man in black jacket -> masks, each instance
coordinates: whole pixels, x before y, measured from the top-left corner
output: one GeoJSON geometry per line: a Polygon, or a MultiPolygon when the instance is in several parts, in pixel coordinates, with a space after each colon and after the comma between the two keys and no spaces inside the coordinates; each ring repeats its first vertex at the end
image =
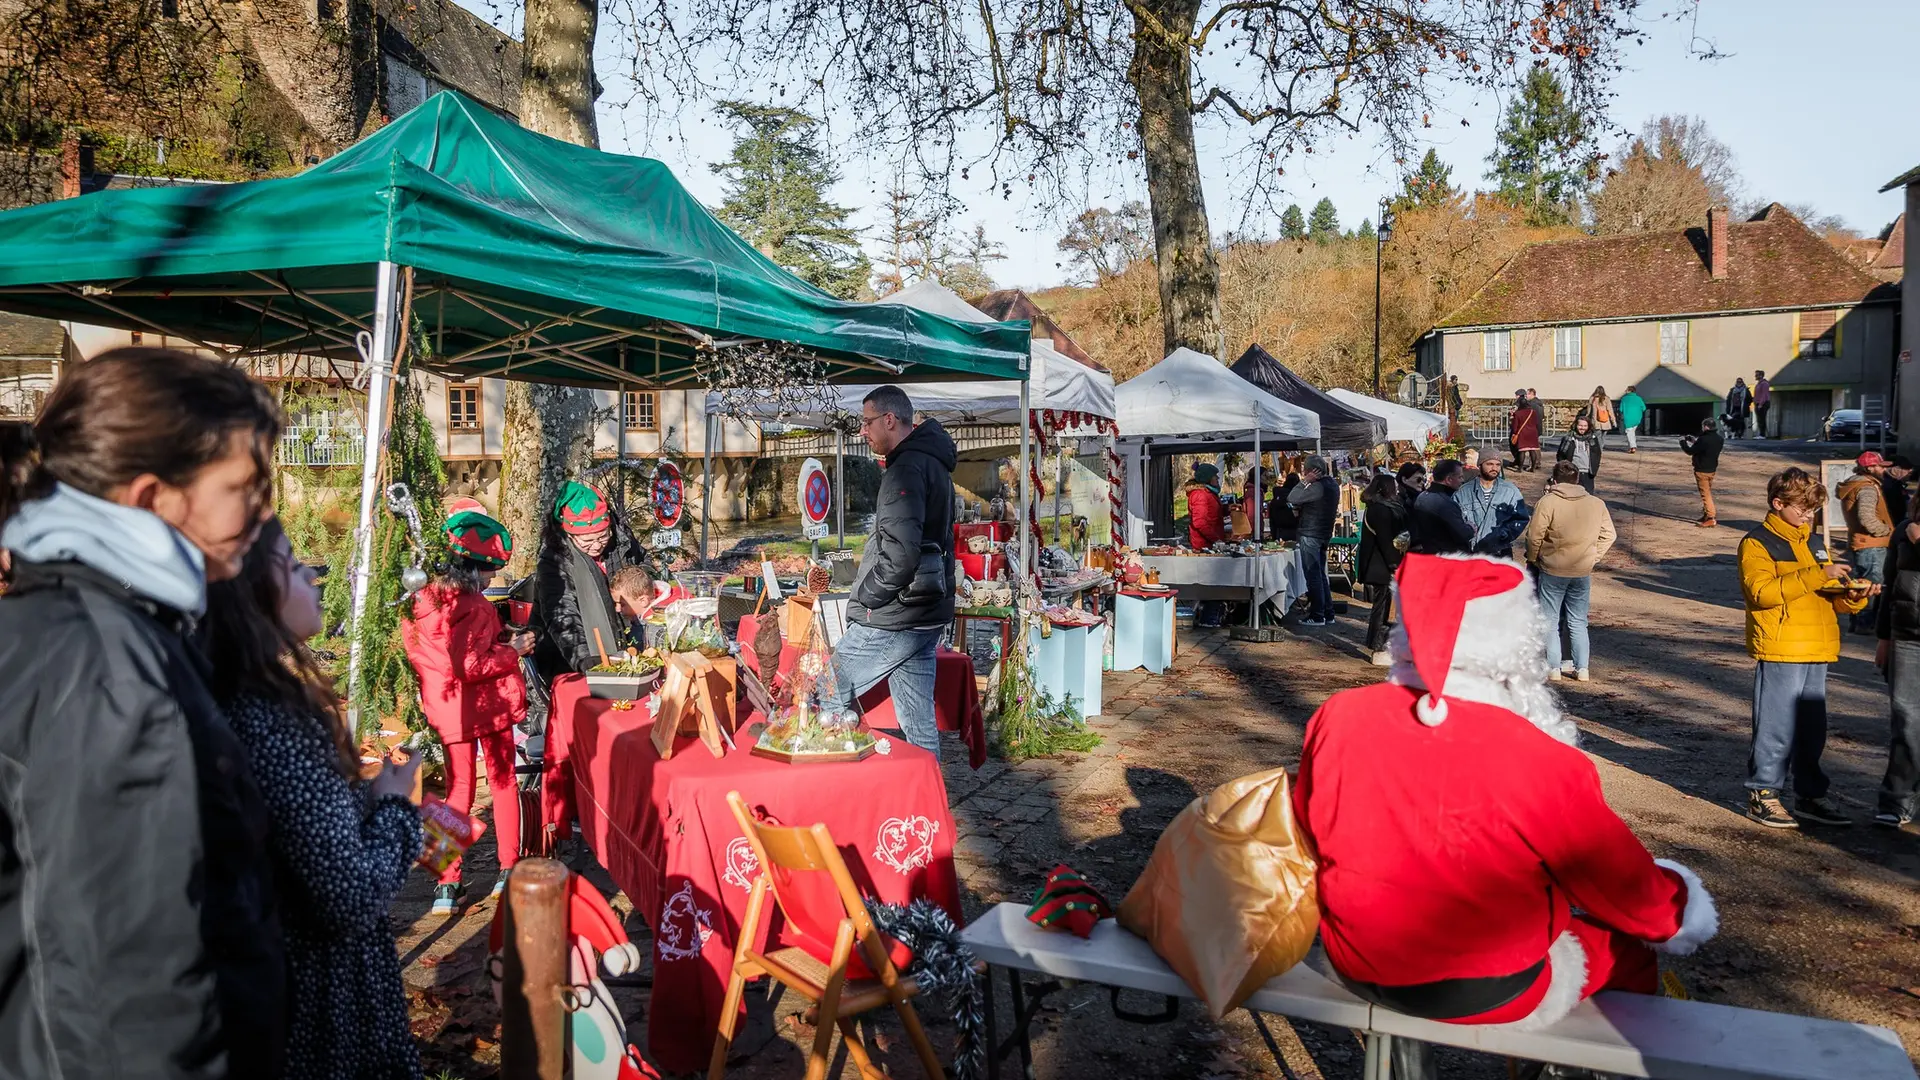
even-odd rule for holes
{"type": "Polygon", "coordinates": [[[853,698],[884,681],[889,683],[896,716],[908,742],[938,754],[939,743],[933,705],[936,642],[954,616],[953,503],[952,471],[957,460],[957,446],[937,421],[929,419],[916,426],[910,398],[896,386],[883,386],[868,394],[863,403],[861,431],[873,453],[885,461],[871,534],[852,590],[847,631],[835,652],[836,687],[843,707],[853,708],[853,698]]]}
{"type": "Polygon", "coordinates": [[[1471,549],[1474,530],[1466,520],[1454,496],[1468,476],[1459,460],[1447,459],[1436,464],[1431,473],[1431,484],[1414,502],[1408,517],[1409,551],[1422,554],[1468,553],[1471,549]]]}
{"type": "Polygon", "coordinates": [[[1298,551],[1307,585],[1309,612],[1300,625],[1307,627],[1324,627],[1334,624],[1330,584],[1326,568],[1326,551],[1339,509],[1339,484],[1329,474],[1330,470],[1324,458],[1316,455],[1307,458],[1303,464],[1302,482],[1288,495],[1288,505],[1298,514],[1298,551]]]}
{"type": "Polygon", "coordinates": [[[1696,523],[1698,527],[1707,528],[1717,526],[1712,486],[1720,455],[1724,446],[1724,438],[1718,433],[1717,426],[1711,417],[1702,422],[1700,434],[1681,437],[1679,447],[1690,456],[1697,485],[1703,506],[1702,518],[1696,523]]]}

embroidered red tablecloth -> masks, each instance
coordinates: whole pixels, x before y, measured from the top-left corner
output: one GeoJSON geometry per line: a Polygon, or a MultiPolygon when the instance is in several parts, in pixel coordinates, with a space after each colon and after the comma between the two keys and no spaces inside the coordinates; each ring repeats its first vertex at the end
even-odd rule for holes
{"type": "MultiPolygon", "coordinates": [[[[984,715],[971,660],[966,654],[940,647],[936,652],[936,673],[934,695],[936,725],[938,730],[958,733],[968,748],[970,766],[976,770],[986,762],[987,750],[984,715]]],[[[882,682],[860,698],[865,721],[869,727],[895,729],[898,725],[888,687],[882,682]]],[[[758,626],[756,615],[745,615],[739,623],[738,640],[742,643],[741,658],[757,673],[759,664],[747,644],[753,641],[758,626]]],[[[790,671],[800,652],[784,643],[780,663],[782,673],[790,671]]]]}
{"type": "MultiPolygon", "coordinates": [[[[895,904],[927,896],[962,921],[952,854],[955,830],[937,760],[899,738],[887,739],[889,752],[851,763],[790,765],[752,756],[745,741],[719,760],[690,737],[680,739],[670,760],[660,760],[649,738],[653,714],[646,700],[625,711],[587,695],[584,678],[569,674],[554,683],[547,765],[568,775],[584,836],[605,868],[654,929],[654,982],[647,1017],[647,1048],[658,1066],[673,1073],[703,1070],[711,1052],[736,938],[757,866],[724,798],[736,790],[758,811],[785,825],[826,823],[864,895],[895,904]]],[[[823,872],[796,882],[801,903],[822,926],[832,926],[840,909],[823,872]]],[[[826,953],[832,946],[802,940],[791,927],[775,927],[782,941],[826,953]]]]}

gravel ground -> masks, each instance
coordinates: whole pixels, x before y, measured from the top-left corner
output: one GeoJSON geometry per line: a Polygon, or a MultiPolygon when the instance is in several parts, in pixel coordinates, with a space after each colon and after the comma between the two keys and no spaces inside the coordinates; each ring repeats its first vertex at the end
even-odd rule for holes
{"type": "MultiPolygon", "coordinates": [[[[1861,819],[1855,828],[1773,833],[1741,817],[1752,665],[1746,654],[1734,554],[1739,538],[1761,518],[1766,477],[1782,466],[1847,455],[1807,444],[1742,442],[1727,450],[1717,486],[1720,527],[1695,529],[1699,508],[1687,461],[1670,440],[1644,439],[1640,454],[1609,453],[1598,489],[1611,506],[1622,538],[1594,578],[1592,683],[1559,683],[1614,805],[1654,852],[1692,865],[1714,890],[1724,922],[1718,939],[1674,966],[1697,997],[1733,1005],[1887,1025],[1920,1055],[1920,835],[1866,826],[1886,752],[1887,708],[1869,637],[1852,636],[1830,676],[1832,729],[1826,757],[1837,800],[1861,819]]],[[[1294,633],[1273,644],[1236,644],[1217,631],[1184,636],[1175,669],[1162,679],[1132,673],[1108,676],[1105,713],[1093,722],[1107,743],[1091,754],[968,770],[960,747],[948,744],[946,767],[969,915],[999,900],[1025,901],[1054,863],[1069,862],[1117,901],[1140,872],[1164,824],[1198,794],[1243,773],[1297,761],[1305,720],[1330,693],[1378,680],[1361,648],[1366,608],[1357,602],[1334,629],[1294,633]]],[[[1363,1058],[1354,1033],[1238,1012],[1217,1023],[1189,1002],[1176,1023],[1145,1027],[1113,1019],[1103,990],[1081,986],[1051,997],[1035,1029],[1035,1076],[1100,1080],[1114,1073],[1204,1079],[1238,1077],[1359,1078],[1363,1058]]],[[[485,992],[483,954],[490,901],[451,921],[424,918],[432,884],[417,872],[394,912],[430,1076],[491,1077],[497,1068],[497,1019],[485,992]]],[[[791,997],[771,1003],[754,993],[733,1076],[797,1076],[810,1032],[791,997]]],[[[1437,1056],[1442,1076],[1492,1080],[1509,1075],[1501,1060],[1444,1050],[1437,1056]]],[[[894,1019],[874,1024],[881,1059],[901,1076],[918,1073],[894,1019]]],[[[646,989],[616,987],[636,1040],[644,1044],[646,989]]],[[[950,1042],[953,1028],[931,1001],[921,1008],[938,1046],[950,1042]]],[[[491,882],[491,853],[480,850],[468,879],[491,882]]],[[[1516,475],[1531,502],[1545,484],[1538,475],[1516,475]]],[[[572,861],[612,891],[587,852],[572,861]]],[[[1133,1011],[1157,1012],[1157,1001],[1127,1001],[1133,1011]]],[[[633,918],[628,929],[645,947],[646,927],[633,918]]]]}

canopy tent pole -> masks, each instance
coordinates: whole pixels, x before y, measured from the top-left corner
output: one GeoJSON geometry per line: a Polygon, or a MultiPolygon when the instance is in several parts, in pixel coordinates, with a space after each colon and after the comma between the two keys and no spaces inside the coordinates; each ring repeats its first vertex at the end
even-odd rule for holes
{"type": "Polygon", "coordinates": [[[717,419],[712,413],[705,410],[703,401],[704,429],[703,464],[703,489],[700,552],[700,565],[705,569],[708,559],[709,529],[713,491],[712,471],[714,435],[717,419]]]}
{"type": "Polygon", "coordinates": [[[1060,498],[1064,485],[1065,455],[1063,446],[1057,444],[1055,455],[1055,485],[1053,498],[1054,538],[1057,547],[1061,542],[1062,533],[1060,521],[1060,498]]]}
{"type": "Polygon", "coordinates": [[[352,577],[348,686],[350,720],[357,731],[358,709],[362,699],[361,679],[363,652],[360,633],[371,585],[375,512],[386,433],[387,411],[392,388],[397,331],[395,303],[400,269],[393,262],[381,261],[377,266],[372,330],[361,356],[368,370],[367,418],[364,430],[362,474],[352,577]]]}
{"type": "Polygon", "coordinates": [[[1019,539],[1018,547],[1020,571],[1024,578],[1034,578],[1034,569],[1029,559],[1028,546],[1029,532],[1028,525],[1029,501],[1032,496],[1030,488],[1030,455],[1031,425],[1029,391],[1029,383],[1021,381],[1019,393],[1019,409],[1021,424],[1019,479],[1020,498],[1016,526],[1019,539]]]}
{"type": "Polygon", "coordinates": [[[1253,537],[1257,541],[1263,540],[1264,513],[1262,512],[1263,466],[1260,432],[1257,426],[1254,432],[1254,460],[1252,494],[1253,505],[1247,509],[1253,537]]]}
{"type": "Polygon", "coordinates": [[[835,430],[835,479],[836,542],[840,550],[846,550],[845,523],[845,512],[846,490],[844,479],[845,443],[844,431],[836,425],[835,430]]]}

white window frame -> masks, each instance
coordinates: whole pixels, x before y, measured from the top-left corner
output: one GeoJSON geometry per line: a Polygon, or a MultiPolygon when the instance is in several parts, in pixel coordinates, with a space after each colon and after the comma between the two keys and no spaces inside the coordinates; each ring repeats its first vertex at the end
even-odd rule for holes
{"type": "Polygon", "coordinates": [[[1512,371],[1512,331],[1487,331],[1482,333],[1482,371],[1512,371]]]}
{"type": "Polygon", "coordinates": [[[1559,370],[1581,369],[1584,365],[1583,348],[1583,326],[1555,327],[1554,332],[1554,369],[1559,370]]]}
{"type": "Polygon", "coordinates": [[[1690,366],[1690,354],[1691,320],[1667,320],[1658,323],[1658,364],[1663,367],[1682,366],[1690,366]],[[1677,361],[1669,358],[1669,328],[1680,327],[1678,357],[1677,361]]]}

